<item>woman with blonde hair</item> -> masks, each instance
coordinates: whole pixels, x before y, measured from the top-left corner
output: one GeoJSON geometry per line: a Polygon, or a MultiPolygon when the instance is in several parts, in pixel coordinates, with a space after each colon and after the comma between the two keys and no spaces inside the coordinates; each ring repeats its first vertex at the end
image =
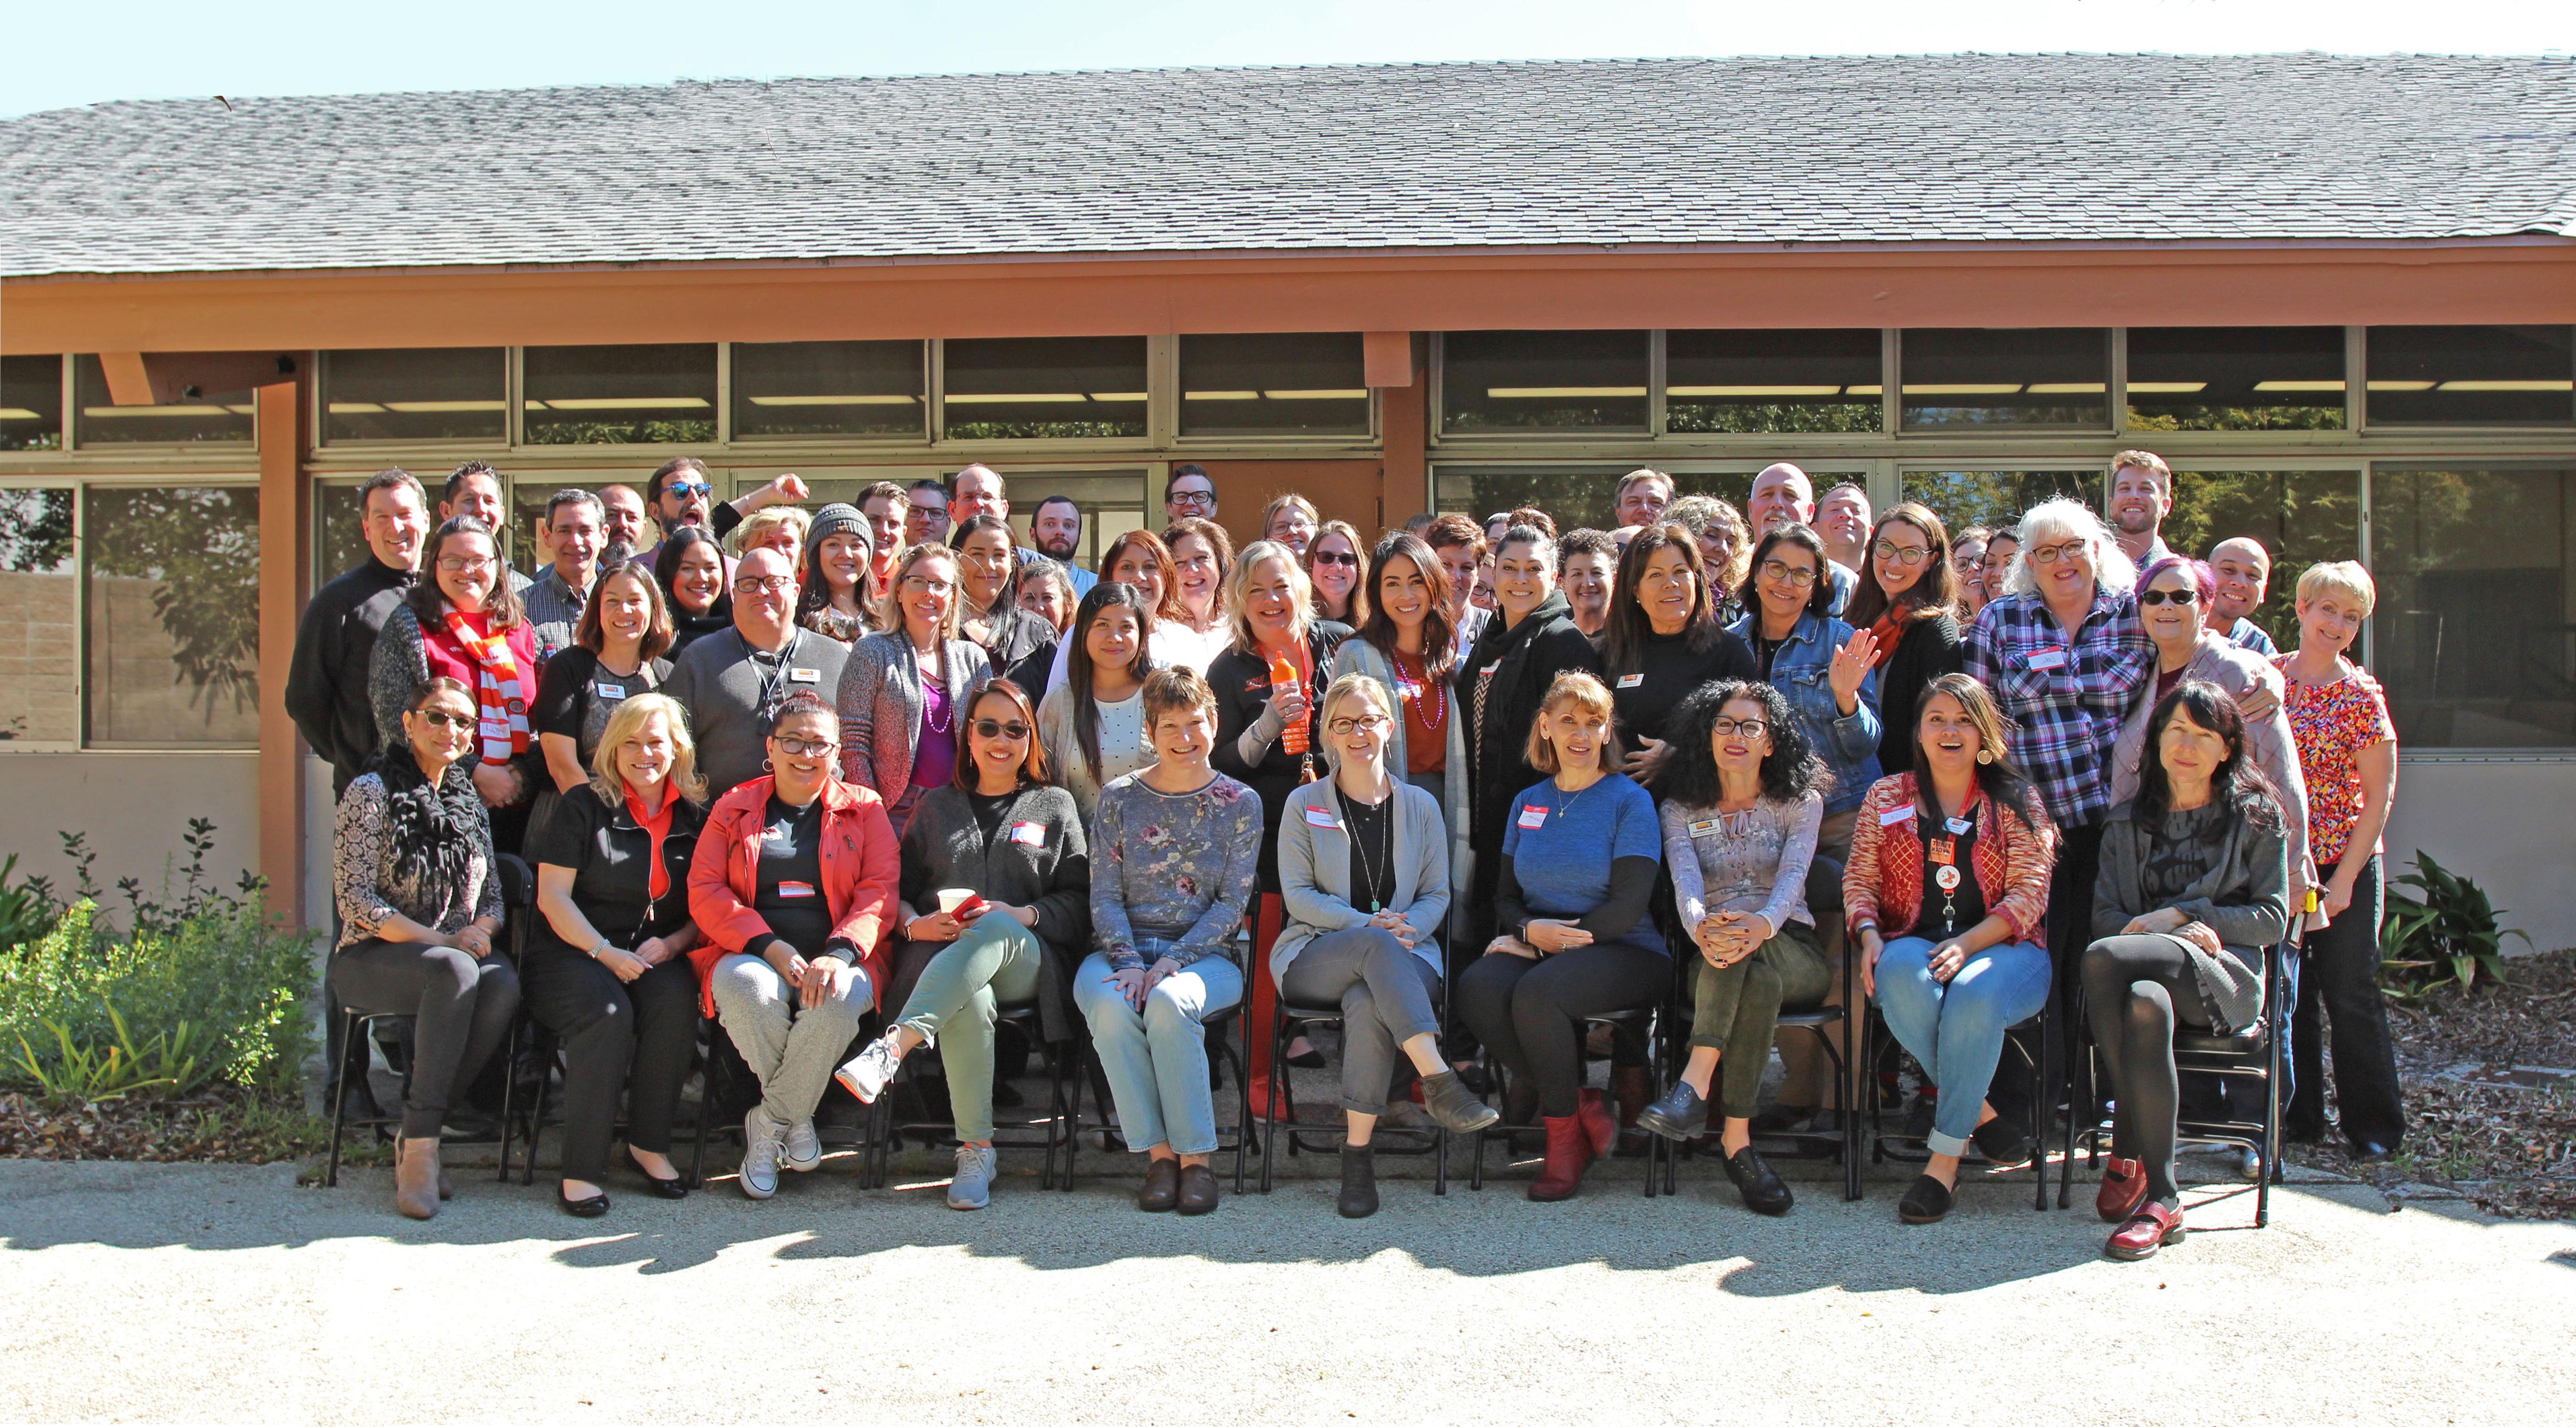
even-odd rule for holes
{"type": "Polygon", "coordinates": [[[851,784],[872,789],[885,801],[891,826],[898,838],[913,806],[925,791],[948,784],[955,770],[954,722],[993,672],[988,651],[962,636],[963,599],[958,555],[946,546],[922,542],[897,558],[879,613],[880,631],[861,639],[852,649],[838,685],[842,774],[851,784]]]}
{"type": "Polygon", "coordinates": [[[733,535],[736,556],[761,548],[774,549],[785,555],[801,575],[805,564],[807,536],[812,517],[800,506],[776,505],[761,508],[746,516],[733,535]]]}
{"type": "Polygon", "coordinates": [[[674,1119],[695,1050],[697,978],[687,956],[700,937],[687,908],[687,875],[705,815],[687,714],[664,694],[644,693],[618,701],[599,736],[586,782],[566,792],[527,850],[537,870],[537,920],[524,962],[525,998],[535,1019],[557,1037],[565,1053],[565,1126],[559,1204],[574,1217],[596,1217],[610,1208],[602,1183],[621,1093],[627,1106],[627,1150],[633,1166],[657,1197],[680,1199],[691,1187],[669,1159],[674,1119]]]}

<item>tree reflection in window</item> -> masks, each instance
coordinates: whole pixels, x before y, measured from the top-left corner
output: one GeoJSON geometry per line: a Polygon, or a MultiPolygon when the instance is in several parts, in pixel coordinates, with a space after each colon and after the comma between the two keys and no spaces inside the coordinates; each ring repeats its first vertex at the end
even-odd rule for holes
{"type": "Polygon", "coordinates": [[[252,487],[177,486],[158,488],[93,488],[87,493],[88,703],[90,742],[135,744],[252,744],[257,741],[258,581],[258,491],[252,487]]]}
{"type": "Polygon", "coordinates": [[[0,490],[0,741],[68,743],[78,738],[76,609],[73,566],[74,504],[69,488],[0,490]]]}

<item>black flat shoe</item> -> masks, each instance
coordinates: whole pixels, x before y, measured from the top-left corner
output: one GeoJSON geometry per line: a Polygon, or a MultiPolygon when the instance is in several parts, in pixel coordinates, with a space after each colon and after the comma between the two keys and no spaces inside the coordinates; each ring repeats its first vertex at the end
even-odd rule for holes
{"type": "Polygon", "coordinates": [[[604,1216],[610,1209],[610,1200],[604,1192],[576,1200],[562,1198],[559,1191],[558,1201],[564,1212],[579,1219],[592,1219],[604,1216]]]}
{"type": "Polygon", "coordinates": [[[1325,1067],[1327,1063],[1325,1056],[1310,1043],[1305,1051],[1286,1056],[1286,1063],[1297,1068],[1318,1069],[1325,1067]]]}
{"type": "Polygon", "coordinates": [[[1953,1190],[1928,1174],[1917,1177],[1898,1203],[1899,1221],[1908,1224],[1928,1224],[1942,1220],[1954,1205],[1955,1197],[1953,1190]]]}
{"type": "Polygon", "coordinates": [[[1781,1216],[1789,1213],[1794,1201],[1790,1189],[1767,1164],[1753,1147],[1749,1145],[1724,1159],[1723,1164],[1730,1179],[1738,1189],[1748,1209],[1767,1216],[1781,1216]]]}
{"type": "Polygon", "coordinates": [[[1971,1142],[1992,1166],[2002,1169],[2017,1168],[2029,1163],[2037,1151],[2036,1145],[2020,1126],[2000,1116],[1977,1127],[1972,1133],[1971,1142]]]}
{"type": "Polygon", "coordinates": [[[1685,1081],[1677,1081],[1667,1093],[1640,1111],[1636,1118],[1637,1127],[1671,1140],[1686,1141],[1704,1132],[1708,1119],[1708,1108],[1704,1099],[1685,1081]]]}
{"type": "Polygon", "coordinates": [[[687,1176],[677,1175],[666,1179],[654,1175],[633,1159],[630,1151],[629,1167],[644,1181],[649,1193],[658,1198],[666,1200],[678,1200],[686,1198],[692,1186],[687,1176]]]}

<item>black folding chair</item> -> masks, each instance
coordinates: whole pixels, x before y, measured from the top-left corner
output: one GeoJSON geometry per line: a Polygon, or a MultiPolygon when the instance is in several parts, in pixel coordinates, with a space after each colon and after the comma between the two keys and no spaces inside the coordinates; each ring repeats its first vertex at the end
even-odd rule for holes
{"type": "MultiPolygon", "coordinates": [[[[524,982],[526,941],[529,923],[535,915],[535,878],[532,866],[516,854],[501,854],[495,861],[504,904],[506,954],[524,982]]],[[[524,996],[514,1017],[504,1051],[504,1089],[500,1121],[501,1133],[496,1182],[509,1182],[514,1130],[519,1127],[518,1102],[521,1051],[536,1030],[524,996]]],[[[549,1065],[539,1066],[536,1104],[542,1108],[549,1065]]],[[[533,1174],[535,1126],[530,1126],[525,1134],[529,1158],[528,1173],[533,1174]]]]}
{"type": "MultiPolygon", "coordinates": [[[[1667,1084],[1664,1074],[1669,1057],[1658,1054],[1656,1049],[1671,1018],[1669,989],[1656,1005],[1605,1012],[1584,1018],[1585,1026],[1607,1025],[1615,1036],[1628,1033],[1641,1038],[1648,1048],[1649,1097],[1660,1098],[1667,1084]]],[[[1501,1136],[1508,1144],[1513,1136],[1544,1132],[1544,1125],[1498,1123],[1475,1132],[1471,1144],[1470,1190],[1479,1192],[1484,1186],[1485,1146],[1489,1137],[1501,1136]]],[[[1663,1173],[1662,1193],[1672,1194],[1671,1145],[1660,1136],[1646,1136],[1642,1193],[1649,1198],[1658,1195],[1658,1169],[1663,1173]]],[[[1480,1048],[1479,1057],[1491,1085],[1503,1088],[1507,1072],[1488,1048],[1480,1048]]]]}
{"type": "MultiPolygon", "coordinates": [[[[1309,1128],[1299,1118],[1286,1050],[1298,1026],[1342,1025],[1345,1019],[1340,1005],[1291,1005],[1282,997],[1275,998],[1269,1063],[1271,1068],[1261,1149],[1263,1162],[1259,1186],[1262,1193],[1270,1192],[1283,1108],[1288,1125],[1289,1153],[1293,1156],[1310,1147],[1319,1153],[1338,1151],[1338,1143],[1309,1147],[1302,1142],[1302,1132],[1309,1128]]],[[[1448,1131],[1437,1124],[1423,1127],[1385,1127],[1375,1133],[1423,1137],[1419,1146],[1399,1150],[1376,1146],[1381,1154],[1430,1155],[1435,1160],[1434,1195],[1446,1195],[1448,1131]]],[[[1442,1025],[1447,1026],[1445,980],[1440,991],[1442,1025]]]]}
{"type": "Polygon", "coordinates": [[[389,1140],[402,1122],[399,1096],[394,1108],[354,1120],[347,1117],[349,1080],[368,1077],[372,1058],[369,1051],[370,1039],[382,1040],[389,1064],[402,1073],[407,1089],[408,1063],[394,1064],[402,1054],[397,1032],[414,1018],[411,1012],[365,1012],[345,1006],[340,1009],[343,1051],[332,1098],[331,1121],[324,1185],[336,1189],[345,1127],[371,1130],[379,1144],[389,1140]]]}
{"type": "MultiPolygon", "coordinates": [[[[1247,1158],[1254,1142],[1248,1074],[1244,1053],[1235,1045],[1232,1033],[1238,1023],[1245,1022],[1249,990],[1232,1005],[1211,1013],[1201,1022],[1209,1053],[1211,1090],[1220,1086],[1229,1071],[1236,1082],[1237,1120],[1234,1130],[1234,1194],[1246,1192],[1247,1158]]],[[[1077,1076],[1091,1085],[1101,1114],[1096,1129],[1101,1136],[1104,1151],[1127,1146],[1121,1129],[1109,1122],[1115,1104],[1091,1039],[1086,1034],[1075,1039],[1079,1059],[1074,1069],[1077,1076]]],[[[1077,1085],[1071,1100],[1072,1125],[1067,1141],[1065,1166],[1059,1187],[1069,1191],[1073,1185],[1075,1144],[1083,1128],[1080,1119],[1081,1093],[1077,1085]]],[[[1226,1127],[1219,1125],[1217,1154],[1226,1153],[1226,1127]]]]}
{"type": "MultiPolygon", "coordinates": [[[[1080,1093],[1076,1052],[1071,1040],[1058,1044],[1044,1039],[1039,1004],[1031,1002],[999,1006],[996,1013],[997,1024],[1016,1024],[1041,1051],[1049,1083],[1046,1114],[1010,1125],[996,1124],[995,1149],[1040,1148],[1043,1152],[1041,1189],[1071,1189],[1071,1145],[1077,1129],[1080,1093]],[[1000,1130],[1040,1131],[1038,1143],[1003,1140],[1000,1130]],[[1061,1148],[1069,1163],[1059,1184],[1057,1157],[1061,1148]]],[[[896,1084],[919,1085],[914,1066],[921,1056],[932,1052],[926,1047],[907,1057],[905,1066],[870,1108],[864,1187],[881,1187],[887,1181],[893,1149],[907,1136],[919,1136],[926,1147],[957,1143],[954,1121],[927,1114],[919,1119],[897,1121],[894,1106],[896,1084]]]]}

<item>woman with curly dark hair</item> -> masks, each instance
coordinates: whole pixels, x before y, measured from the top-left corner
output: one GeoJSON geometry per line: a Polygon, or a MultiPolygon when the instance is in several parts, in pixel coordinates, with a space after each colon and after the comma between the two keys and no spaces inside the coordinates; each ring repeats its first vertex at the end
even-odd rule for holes
{"type": "Polygon", "coordinates": [[[2216,684],[2188,679],[2159,701],[2149,723],[2150,757],[2134,800],[2113,809],[2104,828],[2092,915],[2093,940],[2082,958],[2082,977],[2091,1033],[2110,1076],[2115,1154],[2107,1161],[2096,1204],[2103,1220],[2119,1224],[2104,1250],[2113,1259],[2144,1259],[2185,1233],[2172,1173],[2178,1094],[2172,1038],[2179,1023],[2234,1035],[2263,1013],[2263,948],[2283,940],[2288,922],[2286,821],[2280,805],[2247,750],[2243,720],[2232,696],[2216,684]]]}
{"type": "Polygon", "coordinates": [[[1751,1210],[1772,1216],[1789,1212],[1792,1194],[1752,1147],[1750,1126],[1780,1011],[1822,1003],[1833,978],[1805,900],[1830,774],[1809,745],[1783,694],[1768,684],[1726,679],[1691,696],[1671,714],[1660,823],[1682,928],[1700,954],[1689,963],[1694,1011],[1688,1060],[1674,1088],[1639,1115],[1638,1125],[1674,1140],[1689,1140],[1704,1132],[1713,1085],[1717,1088],[1725,1169],[1751,1210]]]}

